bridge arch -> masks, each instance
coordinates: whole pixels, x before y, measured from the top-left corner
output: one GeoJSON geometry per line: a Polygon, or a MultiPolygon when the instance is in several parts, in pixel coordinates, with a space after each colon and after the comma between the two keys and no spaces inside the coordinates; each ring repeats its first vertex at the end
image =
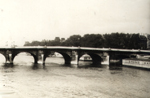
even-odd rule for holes
{"type": "Polygon", "coordinates": [[[0,63],[5,63],[7,59],[6,60],[6,55],[5,55],[2,53],[0,53],[0,63]]]}
{"type": "Polygon", "coordinates": [[[61,52],[57,52],[59,53],[63,56],[65,63],[66,64],[70,64],[71,62],[71,58],[67,53],[61,52]]]}
{"type": "Polygon", "coordinates": [[[63,55],[57,52],[53,52],[49,54],[45,54],[47,55],[44,59],[44,63],[55,63],[64,64],[64,60],[65,62],[63,55]]]}
{"type": "Polygon", "coordinates": [[[71,56],[66,52],[54,51],[50,51],[52,52],[48,52],[48,54],[45,54],[44,58],[44,62],[45,62],[47,57],[52,53],[56,52],[60,54],[61,54],[64,59],[64,63],[66,64],[70,64],[71,62],[71,56]]]}
{"type": "Polygon", "coordinates": [[[5,63],[9,57],[8,56],[6,50],[2,51],[0,51],[0,53],[2,56],[3,58],[3,55],[5,59],[5,63]]]}
{"type": "Polygon", "coordinates": [[[15,57],[20,54],[22,53],[26,53],[32,56],[34,60],[34,63],[37,63],[38,59],[36,55],[35,56],[32,52],[26,51],[19,51],[12,54],[12,61],[14,62],[15,57]]]}
{"type": "Polygon", "coordinates": [[[96,67],[101,64],[102,60],[103,60],[101,56],[99,55],[101,54],[95,53],[90,53],[86,52],[88,53],[83,53],[79,55],[78,59],[80,60],[81,57],[86,54],[90,56],[92,58],[92,62],[93,64],[92,63],[93,67],[96,67]]]}

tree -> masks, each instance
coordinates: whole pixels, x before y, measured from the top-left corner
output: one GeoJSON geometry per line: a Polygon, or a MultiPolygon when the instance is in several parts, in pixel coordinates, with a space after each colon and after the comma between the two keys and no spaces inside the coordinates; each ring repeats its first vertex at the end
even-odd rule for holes
{"type": "Polygon", "coordinates": [[[65,40],[65,38],[61,38],[60,42],[64,42],[65,40]]]}
{"type": "Polygon", "coordinates": [[[59,37],[55,37],[55,39],[53,40],[42,40],[41,42],[39,41],[32,41],[31,43],[29,42],[25,42],[24,46],[39,46],[37,45],[43,46],[47,45],[48,46],[75,46],[79,47],[77,46],[86,47],[98,47],[103,48],[101,47],[110,48],[108,47],[112,48],[129,49],[146,49],[147,42],[146,38],[142,37],[142,39],[139,34],[129,34],[121,33],[115,32],[117,33],[105,34],[104,35],[98,34],[86,34],[82,37],[79,35],[73,35],[66,39],[68,40],[65,40],[65,38],[61,38],[61,40],[59,37]]]}
{"type": "Polygon", "coordinates": [[[25,46],[29,46],[30,44],[29,40],[28,42],[27,40],[24,45],[25,46]]]}
{"type": "Polygon", "coordinates": [[[55,37],[55,40],[54,41],[60,42],[60,38],[59,37],[55,37]]]}
{"type": "Polygon", "coordinates": [[[73,35],[69,37],[64,43],[64,45],[69,46],[80,46],[80,44],[81,36],[79,35],[73,35]]]}
{"type": "Polygon", "coordinates": [[[104,39],[102,35],[98,34],[86,34],[82,37],[81,42],[81,46],[86,47],[103,47],[103,45],[104,39]]]}

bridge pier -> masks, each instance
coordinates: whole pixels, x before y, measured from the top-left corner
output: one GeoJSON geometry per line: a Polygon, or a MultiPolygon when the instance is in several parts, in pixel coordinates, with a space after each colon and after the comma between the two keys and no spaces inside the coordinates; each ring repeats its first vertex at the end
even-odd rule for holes
{"type": "Polygon", "coordinates": [[[41,58],[43,66],[45,64],[44,55],[45,54],[41,54],[41,58]]]}
{"type": "Polygon", "coordinates": [[[41,54],[40,57],[39,59],[38,57],[38,63],[43,64],[45,64],[44,55],[45,54],[41,54]]]}
{"type": "Polygon", "coordinates": [[[77,65],[78,67],[79,63],[79,59],[77,54],[76,54],[72,56],[71,63],[73,65],[77,65]]]}
{"type": "Polygon", "coordinates": [[[79,63],[78,55],[76,54],[72,54],[74,55],[66,56],[67,57],[63,59],[65,59],[65,65],[74,67],[78,67],[79,63]]]}
{"type": "Polygon", "coordinates": [[[122,59],[119,57],[120,56],[114,53],[110,53],[112,54],[109,54],[109,69],[120,69],[122,66],[122,59]]]}
{"type": "Polygon", "coordinates": [[[103,59],[102,58],[101,56],[103,55],[100,53],[91,53],[93,54],[88,54],[91,56],[92,60],[93,64],[92,62],[92,67],[101,67],[101,63],[103,59]]]}
{"type": "Polygon", "coordinates": [[[40,57],[39,55],[37,61],[35,61],[35,64],[43,64],[44,65],[45,64],[44,55],[45,54],[41,54],[40,57]]]}
{"type": "Polygon", "coordinates": [[[7,54],[6,57],[6,63],[14,64],[13,63],[12,56],[11,52],[10,54],[7,54]]]}

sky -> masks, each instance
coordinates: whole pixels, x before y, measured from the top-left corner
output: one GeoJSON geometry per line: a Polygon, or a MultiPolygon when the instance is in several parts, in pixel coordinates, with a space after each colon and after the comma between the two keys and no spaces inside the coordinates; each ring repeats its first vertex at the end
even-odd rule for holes
{"type": "Polygon", "coordinates": [[[30,41],[36,40],[40,41],[44,39],[52,40],[56,37],[67,38],[72,35],[79,35],[83,36],[85,34],[102,34],[115,32],[132,33],[150,34],[150,0],[0,0],[0,46],[3,46],[15,44],[19,46],[23,45],[25,41],[30,41]]]}

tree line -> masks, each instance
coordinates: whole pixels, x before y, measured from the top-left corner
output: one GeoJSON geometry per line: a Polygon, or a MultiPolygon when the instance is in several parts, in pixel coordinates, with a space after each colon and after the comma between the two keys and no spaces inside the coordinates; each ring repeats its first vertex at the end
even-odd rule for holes
{"type": "Polygon", "coordinates": [[[66,39],[65,38],[55,37],[55,39],[53,40],[45,40],[39,41],[25,42],[24,46],[65,46],[86,47],[104,48],[112,48],[129,49],[146,49],[147,47],[147,38],[143,36],[142,36],[139,34],[131,34],[121,33],[115,32],[117,33],[105,34],[85,34],[84,36],[78,35],[73,35],[66,39]]]}

